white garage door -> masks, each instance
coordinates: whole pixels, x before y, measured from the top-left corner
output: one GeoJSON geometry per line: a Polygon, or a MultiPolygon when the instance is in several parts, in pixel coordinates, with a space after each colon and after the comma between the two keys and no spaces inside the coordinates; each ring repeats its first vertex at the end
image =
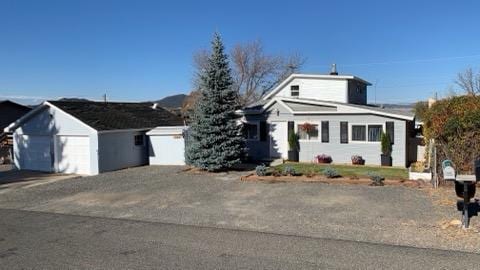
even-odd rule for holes
{"type": "Polygon", "coordinates": [[[56,170],[63,173],[86,174],[90,174],[90,142],[89,137],[85,136],[56,136],[55,155],[56,170]]]}
{"type": "Polygon", "coordinates": [[[52,150],[51,145],[51,137],[49,136],[18,135],[16,135],[14,148],[16,161],[20,169],[29,170],[33,170],[51,172],[52,170],[52,163],[51,154],[52,150]]]}
{"type": "Polygon", "coordinates": [[[151,165],[185,165],[184,152],[184,138],[180,135],[167,135],[161,136],[150,136],[150,142],[151,146],[149,150],[150,162],[151,165]]]}

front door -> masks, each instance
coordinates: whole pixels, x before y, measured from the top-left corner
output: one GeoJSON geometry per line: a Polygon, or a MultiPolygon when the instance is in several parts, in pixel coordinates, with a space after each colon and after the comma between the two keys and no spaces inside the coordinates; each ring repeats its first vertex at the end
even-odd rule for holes
{"type": "Polygon", "coordinates": [[[270,155],[271,158],[287,158],[288,153],[287,126],[287,122],[271,122],[269,126],[270,126],[270,155]]]}

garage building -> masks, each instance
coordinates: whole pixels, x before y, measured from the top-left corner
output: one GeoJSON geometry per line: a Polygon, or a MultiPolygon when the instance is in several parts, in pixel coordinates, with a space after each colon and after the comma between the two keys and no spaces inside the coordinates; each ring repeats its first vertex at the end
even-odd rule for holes
{"type": "MultiPolygon", "coordinates": [[[[162,108],[150,103],[128,103],[81,101],[46,101],[5,129],[5,131],[13,132],[15,162],[15,166],[19,169],[90,175],[131,167],[149,164],[150,146],[146,132],[154,128],[183,126],[184,122],[182,118],[162,108]]],[[[161,149],[155,151],[156,155],[165,154],[164,162],[169,163],[168,156],[176,156],[183,155],[183,148],[170,148],[166,152],[161,149]]]]}

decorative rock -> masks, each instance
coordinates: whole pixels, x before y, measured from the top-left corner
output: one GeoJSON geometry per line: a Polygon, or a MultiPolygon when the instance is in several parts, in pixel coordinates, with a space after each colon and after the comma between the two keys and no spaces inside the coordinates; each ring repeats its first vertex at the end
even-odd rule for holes
{"type": "Polygon", "coordinates": [[[456,219],[455,219],[451,221],[450,221],[449,225],[454,226],[458,226],[462,225],[462,222],[460,220],[456,219]]]}

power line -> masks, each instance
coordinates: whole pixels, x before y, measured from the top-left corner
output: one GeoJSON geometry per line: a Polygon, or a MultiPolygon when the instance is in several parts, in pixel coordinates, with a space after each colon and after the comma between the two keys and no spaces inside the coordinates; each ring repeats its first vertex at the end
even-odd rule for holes
{"type": "MultiPolygon", "coordinates": [[[[337,64],[338,66],[345,67],[365,66],[380,65],[401,64],[422,63],[432,62],[439,61],[444,61],[455,60],[473,58],[480,58],[480,54],[477,54],[473,55],[459,56],[445,57],[431,58],[423,59],[401,60],[393,61],[375,62],[365,63],[343,64],[337,64]]],[[[308,65],[306,66],[313,67],[326,67],[331,65],[308,65]]]]}

